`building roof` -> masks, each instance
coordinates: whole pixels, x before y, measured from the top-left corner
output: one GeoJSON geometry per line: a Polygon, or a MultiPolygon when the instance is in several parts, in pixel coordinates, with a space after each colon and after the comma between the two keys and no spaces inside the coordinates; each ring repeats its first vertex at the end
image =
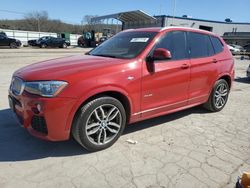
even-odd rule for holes
{"type": "Polygon", "coordinates": [[[92,18],[91,21],[93,23],[99,22],[99,21],[107,19],[116,19],[122,22],[155,22],[157,19],[140,10],[136,10],[134,11],[124,12],[113,14],[102,16],[92,18]]]}
{"type": "Polygon", "coordinates": [[[201,19],[191,18],[185,17],[181,17],[175,16],[175,17],[168,15],[158,15],[153,17],[157,18],[162,17],[172,18],[186,20],[198,21],[207,22],[214,23],[218,23],[222,24],[220,23],[227,24],[237,24],[246,25],[250,25],[250,23],[244,22],[233,22],[217,21],[211,20],[201,19]]]}

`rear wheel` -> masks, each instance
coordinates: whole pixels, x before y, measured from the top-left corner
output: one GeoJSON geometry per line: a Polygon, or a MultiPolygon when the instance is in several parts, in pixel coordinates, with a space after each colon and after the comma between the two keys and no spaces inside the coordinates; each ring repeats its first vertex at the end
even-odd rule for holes
{"type": "Polygon", "coordinates": [[[223,79],[221,79],[216,82],[210,95],[209,100],[205,103],[204,107],[209,110],[213,112],[217,112],[223,109],[227,102],[229,93],[229,87],[228,82],[223,79]]]}
{"type": "Polygon", "coordinates": [[[93,100],[84,105],[80,110],[76,117],[75,122],[73,126],[72,133],[75,140],[88,150],[91,151],[96,151],[104,149],[109,147],[115,143],[122,133],[124,129],[126,122],[126,115],[125,110],[121,102],[114,98],[104,96],[106,97],[101,97],[93,100]]]}
{"type": "Polygon", "coordinates": [[[10,48],[17,48],[17,44],[14,42],[13,41],[10,45],[10,48]]]}

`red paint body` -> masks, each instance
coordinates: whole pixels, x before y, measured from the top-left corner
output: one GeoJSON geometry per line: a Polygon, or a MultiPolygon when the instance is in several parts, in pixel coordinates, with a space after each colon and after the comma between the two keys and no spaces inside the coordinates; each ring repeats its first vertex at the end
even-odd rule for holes
{"type": "Polygon", "coordinates": [[[232,56],[225,43],[221,38],[221,40],[224,45],[224,51],[216,55],[210,57],[175,61],[168,60],[168,63],[154,63],[155,69],[153,73],[148,71],[146,60],[148,54],[158,39],[167,32],[177,30],[192,31],[212,35],[212,33],[184,28],[168,28],[162,30],[158,28],[149,28],[147,29],[138,29],[135,31],[150,31],[159,32],[156,36],[142,53],[134,59],[117,59],[104,57],[88,56],[83,55],[56,59],[38,63],[25,67],[15,72],[13,76],[18,77],[25,81],[58,80],[67,81],[68,85],[59,95],[54,98],[39,97],[25,92],[20,96],[14,96],[10,93],[14,97],[22,103],[22,108],[15,106],[17,114],[21,115],[24,119],[24,127],[28,128],[31,134],[41,138],[56,141],[69,139],[72,123],[75,115],[80,106],[88,99],[100,93],[107,92],[118,92],[129,100],[130,112],[129,123],[135,122],[184,109],[204,103],[208,100],[212,88],[215,82],[220,78],[225,76],[232,81],[234,76],[234,65],[232,56]],[[44,116],[48,129],[48,134],[46,135],[33,130],[30,125],[32,116],[35,115],[31,108],[38,104],[41,104],[42,109],[39,115],[44,116]],[[128,77],[133,77],[133,79],[128,79],[128,77]],[[217,62],[214,62],[215,58],[217,62]]]}

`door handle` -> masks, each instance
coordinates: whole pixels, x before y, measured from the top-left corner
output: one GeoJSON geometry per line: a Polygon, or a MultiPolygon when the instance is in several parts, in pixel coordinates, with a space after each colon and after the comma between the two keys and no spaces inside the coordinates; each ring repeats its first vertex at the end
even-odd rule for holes
{"type": "Polygon", "coordinates": [[[181,68],[184,69],[190,68],[189,67],[189,65],[187,64],[182,64],[181,68]]]}
{"type": "Polygon", "coordinates": [[[213,63],[217,63],[219,61],[217,59],[213,59],[212,61],[213,63]]]}

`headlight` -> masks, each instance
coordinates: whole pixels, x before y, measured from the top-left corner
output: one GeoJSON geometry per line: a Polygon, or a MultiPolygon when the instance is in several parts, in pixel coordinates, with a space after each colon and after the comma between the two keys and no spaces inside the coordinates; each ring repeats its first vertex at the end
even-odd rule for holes
{"type": "Polygon", "coordinates": [[[67,85],[69,83],[62,81],[42,81],[38,82],[26,82],[25,85],[25,89],[23,89],[29,93],[39,95],[45,97],[54,97],[60,93],[67,85]]]}

